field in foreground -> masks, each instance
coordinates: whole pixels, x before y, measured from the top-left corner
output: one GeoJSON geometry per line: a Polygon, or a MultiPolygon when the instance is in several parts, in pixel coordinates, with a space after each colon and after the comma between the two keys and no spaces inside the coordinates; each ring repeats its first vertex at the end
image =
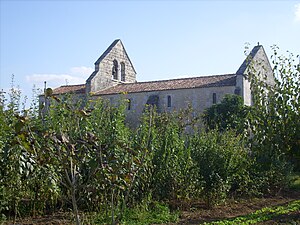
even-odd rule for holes
{"type": "MultiPolygon", "coordinates": [[[[284,206],[296,200],[300,200],[300,192],[294,192],[290,192],[276,196],[271,197],[243,200],[239,202],[230,202],[226,204],[217,206],[213,209],[208,210],[200,204],[194,206],[193,210],[186,210],[181,212],[180,221],[176,224],[197,224],[208,223],[218,221],[230,220],[234,220],[234,218],[242,218],[242,215],[246,217],[255,212],[264,208],[269,207],[273,207],[284,206]]],[[[281,215],[272,217],[272,219],[263,222],[255,223],[258,224],[300,224],[300,210],[298,207],[298,210],[281,215]]],[[[231,224],[238,224],[238,222],[231,224]]],[[[249,222],[244,224],[250,224],[249,222]]],[[[230,224],[228,223],[222,223],[225,224],[230,224]]]]}
{"type": "MultiPolygon", "coordinates": [[[[300,199],[300,191],[291,191],[276,196],[252,199],[245,199],[238,201],[229,201],[225,204],[220,205],[208,210],[202,202],[196,202],[188,204],[182,204],[174,203],[172,204],[174,208],[182,208],[179,212],[179,218],[177,223],[167,223],[172,225],[179,224],[210,224],[217,221],[225,221],[217,224],[300,224],[300,213],[299,204],[297,209],[285,213],[281,210],[283,212],[273,216],[272,211],[264,209],[268,208],[277,209],[282,207],[286,209],[288,205],[300,199]],[[249,222],[243,223],[237,221],[245,221],[245,217],[249,221],[249,218],[254,219],[251,221],[259,221],[259,219],[266,216],[271,218],[257,223],[249,222]],[[224,222],[231,220],[236,221],[232,223],[224,222]]],[[[25,225],[58,224],[74,224],[71,217],[71,213],[62,212],[57,214],[33,218],[31,217],[16,221],[16,224],[25,225]]],[[[90,219],[83,217],[83,223],[86,224],[92,223],[90,219]]],[[[13,224],[12,220],[3,224],[13,224]]],[[[143,225],[147,223],[139,223],[143,225]]],[[[135,224],[131,222],[130,224],[135,224]]]]}

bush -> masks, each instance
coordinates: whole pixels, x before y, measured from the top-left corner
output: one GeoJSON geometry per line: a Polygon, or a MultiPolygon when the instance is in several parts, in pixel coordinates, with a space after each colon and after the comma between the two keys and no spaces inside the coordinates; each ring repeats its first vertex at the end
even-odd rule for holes
{"type": "Polygon", "coordinates": [[[153,196],[158,197],[158,199],[185,199],[189,194],[187,193],[190,188],[191,181],[193,180],[190,168],[191,168],[191,158],[189,148],[186,148],[185,141],[185,136],[184,129],[177,113],[163,113],[156,117],[156,127],[157,131],[156,142],[157,146],[153,154],[153,196]]]}
{"type": "Polygon", "coordinates": [[[246,185],[240,185],[239,183],[243,178],[247,176],[248,162],[248,151],[244,148],[244,144],[240,136],[235,136],[235,132],[231,131],[227,131],[220,133],[216,130],[212,130],[212,131],[195,134],[191,141],[192,155],[193,160],[196,167],[197,177],[197,186],[202,192],[205,198],[208,207],[211,207],[223,200],[225,200],[227,196],[230,192],[240,191],[241,193],[246,185]]]}
{"type": "Polygon", "coordinates": [[[246,122],[246,118],[249,111],[248,107],[244,105],[242,97],[237,95],[233,95],[227,94],[220,103],[212,105],[212,106],[204,110],[202,117],[205,125],[206,129],[217,129],[220,131],[224,131],[228,129],[232,129],[237,130],[237,133],[243,133],[245,129],[246,122]]]}
{"type": "Polygon", "coordinates": [[[257,72],[253,66],[250,66],[247,76],[251,83],[251,88],[253,96],[253,106],[248,117],[248,121],[251,139],[250,142],[252,151],[260,162],[262,158],[265,165],[269,168],[273,165],[274,159],[281,161],[289,161],[293,165],[295,170],[300,170],[300,122],[299,118],[300,114],[300,65],[294,55],[288,52],[288,56],[278,56],[278,47],[273,46],[274,53],[272,57],[274,82],[268,83],[263,70],[258,78],[257,72]]]}

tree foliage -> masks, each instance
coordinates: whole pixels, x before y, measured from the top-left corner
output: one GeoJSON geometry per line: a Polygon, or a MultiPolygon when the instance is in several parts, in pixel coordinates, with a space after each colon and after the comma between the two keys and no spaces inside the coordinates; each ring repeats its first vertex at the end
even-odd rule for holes
{"type": "Polygon", "coordinates": [[[247,179],[249,164],[248,152],[244,145],[241,136],[236,136],[233,131],[226,131],[221,133],[216,130],[213,130],[208,132],[194,135],[191,141],[192,151],[192,158],[196,165],[197,181],[197,187],[201,189],[205,198],[208,208],[227,198],[227,196],[230,192],[239,191],[243,191],[242,188],[245,188],[242,181],[247,179]]]}
{"type": "Polygon", "coordinates": [[[252,149],[260,158],[262,165],[267,167],[278,161],[287,160],[292,163],[298,171],[300,168],[300,112],[300,66],[297,62],[293,54],[288,52],[288,56],[278,55],[278,47],[273,46],[274,53],[272,57],[274,80],[271,84],[266,81],[265,74],[260,74],[263,79],[255,75],[257,72],[254,67],[250,67],[248,77],[251,82],[251,89],[253,93],[253,100],[254,104],[249,117],[249,123],[252,137],[251,141],[252,149]]]}
{"type": "Polygon", "coordinates": [[[202,117],[206,128],[211,129],[217,129],[223,131],[230,129],[234,129],[241,133],[243,132],[246,124],[246,119],[248,112],[248,107],[244,105],[242,97],[237,95],[233,95],[227,94],[220,103],[213,105],[205,110],[202,117]]]}

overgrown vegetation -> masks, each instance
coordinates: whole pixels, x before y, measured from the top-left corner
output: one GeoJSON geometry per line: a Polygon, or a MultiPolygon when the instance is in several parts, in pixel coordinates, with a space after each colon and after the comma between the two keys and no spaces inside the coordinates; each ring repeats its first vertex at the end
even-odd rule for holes
{"type": "Polygon", "coordinates": [[[124,104],[114,107],[102,100],[75,103],[71,96],[60,99],[52,95],[51,90],[45,92],[46,101],[51,103],[46,114],[39,114],[38,102],[33,102],[31,109],[24,110],[20,101],[20,93],[13,86],[8,100],[1,94],[0,111],[0,214],[2,220],[26,216],[35,216],[72,208],[76,224],[81,224],[80,212],[96,212],[95,223],[129,224],[144,217],[153,218],[156,210],[163,212],[162,219],[150,220],[144,224],[175,221],[177,217],[168,210],[167,205],[182,201],[204,200],[209,208],[229,198],[237,198],[243,196],[258,196],[277,193],[289,185],[292,170],[300,171],[300,122],[299,117],[300,105],[300,66],[295,63],[293,55],[277,57],[277,48],[274,48],[275,54],[273,59],[275,79],[275,84],[269,85],[257,78],[255,69],[250,67],[248,76],[252,83],[254,107],[244,107],[240,96],[226,96],[222,102],[206,110],[204,114],[204,129],[200,129],[199,122],[192,119],[190,110],[174,113],[158,113],[151,107],[144,113],[138,128],[130,129],[125,123],[124,104]]]}
{"type": "Polygon", "coordinates": [[[222,132],[229,129],[235,130],[239,133],[243,133],[247,126],[247,117],[249,113],[250,107],[245,106],[243,100],[240,96],[236,95],[226,95],[219,104],[215,104],[208,108],[204,110],[202,117],[205,125],[207,129],[216,129],[222,132]]]}
{"type": "MultiPolygon", "coordinates": [[[[150,204],[141,203],[131,208],[127,208],[124,213],[124,217],[121,221],[120,223],[126,225],[138,225],[159,224],[171,222],[176,222],[178,219],[178,212],[171,212],[168,206],[167,205],[163,205],[156,202],[154,202],[150,204]]],[[[107,217],[100,215],[102,214],[97,214],[97,216],[93,218],[91,222],[90,220],[90,224],[109,224],[110,222],[107,217]]]]}
{"type": "MultiPolygon", "coordinates": [[[[243,216],[241,216],[231,219],[219,221],[209,223],[205,223],[203,224],[209,225],[207,224],[216,225],[231,225],[238,224],[242,225],[257,224],[257,223],[267,221],[286,214],[300,210],[300,200],[297,200],[283,206],[271,207],[266,207],[262,209],[256,211],[250,214],[243,216]]],[[[289,221],[289,224],[296,224],[300,221],[289,221]]]]}

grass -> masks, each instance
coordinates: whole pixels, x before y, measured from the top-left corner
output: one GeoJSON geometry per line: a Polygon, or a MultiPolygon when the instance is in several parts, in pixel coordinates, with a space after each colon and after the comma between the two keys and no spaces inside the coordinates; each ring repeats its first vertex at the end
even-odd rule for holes
{"type": "Polygon", "coordinates": [[[300,190],[300,172],[296,172],[298,173],[294,173],[291,177],[291,182],[292,180],[290,187],[292,190],[300,190]]]}
{"type": "MultiPolygon", "coordinates": [[[[120,223],[120,224],[125,225],[139,225],[160,224],[165,224],[171,222],[177,222],[179,217],[179,213],[177,212],[171,212],[168,207],[167,205],[164,205],[160,203],[153,203],[151,207],[148,206],[144,204],[139,205],[132,209],[127,209],[124,214],[123,218],[120,223]]],[[[111,223],[111,219],[98,214],[92,220],[94,221],[89,220],[89,224],[109,224],[111,223]]]]}
{"type": "Polygon", "coordinates": [[[122,224],[127,225],[138,225],[157,224],[161,224],[171,222],[175,222],[178,220],[179,214],[176,212],[170,212],[168,206],[157,203],[155,203],[153,207],[150,210],[145,207],[137,207],[133,210],[128,210],[125,215],[124,220],[123,218],[122,224]]]}
{"type": "Polygon", "coordinates": [[[264,222],[286,214],[300,210],[300,200],[296,200],[294,201],[293,201],[287,205],[283,206],[271,207],[266,207],[262,209],[246,215],[233,218],[234,219],[227,219],[225,220],[208,223],[204,223],[204,224],[217,225],[231,225],[238,224],[242,225],[255,224],[259,222],[264,222]]]}

